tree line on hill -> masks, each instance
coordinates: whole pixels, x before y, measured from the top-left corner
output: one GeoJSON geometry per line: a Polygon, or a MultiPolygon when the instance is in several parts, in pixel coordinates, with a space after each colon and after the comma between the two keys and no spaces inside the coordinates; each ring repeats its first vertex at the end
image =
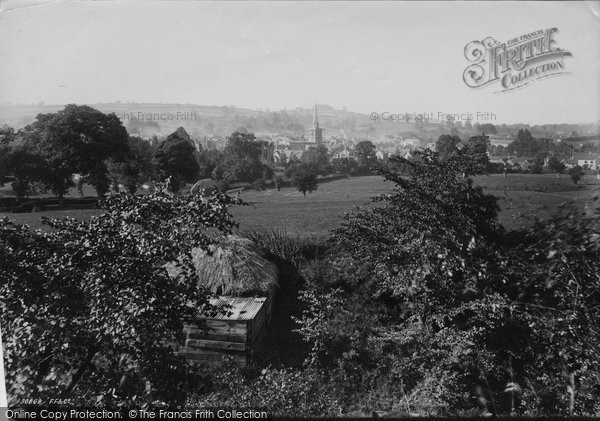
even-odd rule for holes
{"type": "Polygon", "coordinates": [[[308,148],[299,158],[292,157],[275,173],[272,163],[268,158],[268,145],[244,129],[238,129],[227,138],[227,145],[223,151],[206,149],[194,144],[184,129],[180,128],[160,142],[150,142],[129,134],[115,114],[104,114],[88,106],[68,105],[57,113],[39,114],[33,123],[18,131],[6,126],[0,127],[0,183],[10,182],[17,201],[36,192],[52,191],[61,201],[71,188],[77,187],[83,196],[82,186],[89,183],[101,199],[111,190],[118,191],[121,187],[134,195],[142,184],[169,180],[169,189],[177,193],[188,183],[194,183],[199,179],[212,178],[221,192],[238,183],[250,184],[260,190],[268,183],[279,189],[287,179],[305,194],[317,189],[317,176],[334,173],[356,175],[369,174],[376,162],[375,147],[369,140],[359,143],[356,149],[356,158],[332,159],[324,146],[308,148]]]}
{"type": "MultiPolygon", "coordinates": [[[[489,138],[485,134],[470,137],[466,142],[456,135],[441,135],[435,143],[435,149],[444,160],[456,154],[461,150],[474,150],[476,160],[486,167],[486,173],[528,172],[534,174],[541,174],[545,172],[556,174],[568,173],[572,181],[577,185],[585,173],[585,169],[578,165],[574,165],[567,171],[567,167],[562,161],[569,158],[574,150],[574,146],[566,142],[557,143],[550,139],[535,139],[527,129],[520,129],[517,138],[506,147],[500,145],[494,146],[489,144],[489,138]],[[497,154],[501,156],[526,157],[530,162],[525,169],[517,165],[510,166],[507,162],[491,162],[488,156],[497,154]]],[[[587,146],[586,151],[592,151],[595,146],[587,146]]]]}
{"type": "MultiPolygon", "coordinates": [[[[269,154],[273,152],[267,142],[257,140],[255,135],[242,128],[228,136],[226,147],[221,151],[204,148],[194,143],[184,129],[180,128],[161,141],[151,142],[129,135],[119,119],[113,114],[104,114],[88,106],[67,105],[61,112],[38,115],[33,123],[18,131],[6,126],[0,128],[0,183],[9,182],[18,201],[37,191],[52,191],[61,201],[71,188],[77,187],[83,196],[82,187],[87,184],[92,186],[99,197],[103,197],[111,190],[118,191],[121,187],[133,194],[143,185],[169,179],[169,188],[175,192],[181,191],[186,183],[193,183],[200,179],[212,179],[216,187],[222,192],[237,185],[250,185],[260,191],[269,185],[278,189],[287,184],[292,184],[305,195],[317,189],[317,177],[332,174],[363,175],[372,174],[379,164],[374,143],[365,139],[355,146],[354,157],[333,158],[325,146],[310,147],[298,156],[291,156],[275,166],[269,154]]],[[[549,152],[555,154],[548,160],[547,167],[552,173],[563,173],[565,168],[558,158],[572,153],[572,146],[565,142],[555,143],[546,139],[535,139],[527,129],[522,129],[514,142],[506,147],[489,145],[485,135],[472,136],[465,141],[456,135],[441,135],[435,143],[435,148],[444,159],[453,155],[470,155],[478,165],[487,166],[487,172],[502,172],[507,170],[506,165],[490,163],[486,152],[513,154],[517,156],[536,156],[539,160],[529,167],[530,172],[542,172],[543,159],[549,152]]],[[[577,183],[583,174],[583,170],[576,167],[570,171],[573,181],[577,183]]]]}

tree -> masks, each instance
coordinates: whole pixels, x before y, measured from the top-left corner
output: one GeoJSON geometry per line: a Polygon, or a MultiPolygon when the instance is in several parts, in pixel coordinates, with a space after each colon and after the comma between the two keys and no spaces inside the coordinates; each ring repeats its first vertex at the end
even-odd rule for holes
{"type": "Polygon", "coordinates": [[[549,169],[552,173],[561,174],[563,173],[565,169],[565,165],[556,158],[556,157],[552,156],[548,161],[548,167],[549,169]]]}
{"type": "Polygon", "coordinates": [[[163,401],[170,405],[182,404],[185,399],[186,364],[184,358],[175,356],[169,343],[183,341],[183,322],[200,323],[199,309],[208,304],[206,292],[198,286],[190,255],[192,247],[208,247],[207,227],[228,234],[235,225],[227,210],[228,197],[219,194],[175,197],[161,189],[148,196],[113,195],[104,204],[106,213],[91,218],[89,222],[80,222],[70,218],[43,221],[53,229],[47,232],[30,230],[27,226],[16,225],[6,218],[0,220],[0,308],[8,393],[15,404],[22,397],[46,399],[65,395],[80,405],[145,405],[163,401]],[[167,262],[180,269],[175,274],[166,271],[167,262]]]}
{"type": "Polygon", "coordinates": [[[197,159],[199,166],[199,178],[210,178],[213,172],[219,163],[222,159],[222,152],[218,150],[214,150],[202,148],[201,150],[197,152],[197,159]]]}
{"type": "MultiPolygon", "coordinates": [[[[347,223],[334,233],[336,240],[354,252],[366,265],[368,259],[373,259],[369,265],[377,269],[383,283],[380,287],[408,294],[412,288],[424,288],[433,274],[428,270],[421,271],[426,261],[433,267],[440,264],[453,265],[451,255],[464,256],[473,237],[478,241],[495,238],[498,228],[495,220],[499,209],[496,198],[483,192],[482,188],[474,185],[471,179],[458,177],[463,168],[463,160],[455,158],[443,161],[438,153],[426,151],[415,153],[415,159],[409,160],[395,156],[389,160],[407,167],[408,179],[390,166],[379,170],[385,179],[393,181],[397,187],[392,195],[385,195],[380,198],[386,206],[369,209],[365,209],[349,214],[347,223]],[[424,247],[431,247],[431,255],[427,255],[424,247]],[[445,256],[443,262],[439,261],[439,253],[445,256]]],[[[446,281],[450,282],[459,272],[454,272],[446,281]]],[[[481,175],[481,170],[471,175],[481,175]]]]}
{"type": "Polygon", "coordinates": [[[274,171],[269,166],[265,165],[263,166],[262,177],[263,181],[265,181],[273,178],[274,176],[274,171]]]}
{"type": "Polygon", "coordinates": [[[506,149],[508,154],[513,154],[519,156],[526,156],[535,155],[539,150],[538,146],[535,140],[531,134],[528,129],[520,129],[517,135],[517,139],[509,144],[506,149]]]}
{"type": "Polygon", "coordinates": [[[237,131],[231,134],[228,138],[228,142],[223,152],[223,157],[220,165],[223,170],[223,178],[231,183],[238,182],[247,182],[251,183],[262,175],[263,165],[261,159],[263,147],[263,143],[257,141],[255,135],[245,131],[237,131]]]}
{"type": "Polygon", "coordinates": [[[373,379],[386,390],[397,390],[411,400],[411,409],[429,413],[465,413],[476,409],[475,398],[483,414],[573,415],[596,414],[599,392],[600,315],[598,274],[600,258],[600,213],[560,215],[524,231],[506,232],[497,224],[498,200],[475,185],[471,179],[457,176],[465,164],[459,155],[444,160],[437,154],[426,150],[410,160],[393,157],[409,170],[404,175],[396,171],[399,165],[379,169],[386,179],[395,182],[394,191],[379,198],[380,206],[360,209],[347,215],[345,223],[332,234],[333,252],[323,261],[303,299],[306,307],[299,331],[313,346],[307,365],[337,375],[341,383],[365,384],[373,379]]]}
{"type": "Polygon", "coordinates": [[[199,168],[195,155],[196,150],[192,143],[190,138],[184,128],[180,127],[173,133],[168,136],[165,141],[160,144],[154,153],[154,165],[156,168],[157,176],[161,181],[170,178],[169,188],[174,192],[178,192],[186,182],[195,182],[198,174],[199,168]]]}
{"type": "Polygon", "coordinates": [[[112,157],[122,156],[127,150],[127,132],[118,117],[113,113],[107,115],[88,106],[80,106],[72,104],[57,113],[39,114],[34,122],[23,129],[22,133],[25,139],[26,147],[43,158],[48,169],[44,182],[61,200],[70,187],[74,185],[72,178],[74,173],[78,173],[93,185],[101,197],[108,189],[107,169],[104,161],[112,157]]]}
{"type": "Polygon", "coordinates": [[[458,152],[458,145],[462,140],[457,136],[445,135],[441,135],[438,139],[435,144],[435,149],[439,154],[442,159],[446,159],[450,157],[458,152]]]}
{"type": "Polygon", "coordinates": [[[278,190],[276,191],[280,191],[284,181],[282,176],[280,175],[276,175],[273,180],[275,187],[278,190]]]}
{"type": "Polygon", "coordinates": [[[12,190],[18,201],[32,193],[35,183],[41,183],[47,178],[48,170],[46,163],[39,154],[24,145],[21,133],[17,133],[11,128],[6,125],[0,128],[0,183],[11,182],[12,190]]]}
{"type": "Polygon", "coordinates": [[[301,161],[311,168],[314,172],[320,175],[328,175],[331,171],[331,167],[329,161],[329,153],[327,149],[324,145],[320,145],[316,147],[311,147],[302,153],[301,161]]]}
{"type": "Polygon", "coordinates": [[[568,173],[572,181],[576,184],[580,181],[584,174],[583,168],[577,164],[568,171],[568,173]]]}
{"type": "Polygon", "coordinates": [[[302,165],[301,161],[296,158],[293,156],[291,156],[286,165],[284,169],[284,176],[287,178],[292,178],[295,171],[302,165]]]}
{"type": "Polygon", "coordinates": [[[266,187],[266,181],[263,177],[256,179],[252,184],[252,185],[254,189],[262,194],[266,187]]]}
{"type": "Polygon", "coordinates": [[[475,174],[480,174],[485,172],[489,165],[489,158],[487,154],[487,147],[490,139],[486,136],[472,136],[456,154],[457,158],[462,164],[464,176],[469,176],[475,174]]]}
{"type": "Polygon", "coordinates": [[[155,170],[153,163],[153,151],[149,142],[138,137],[130,136],[128,142],[128,151],[125,156],[118,160],[114,159],[107,160],[107,166],[109,174],[109,178],[116,192],[120,183],[132,194],[135,194],[139,185],[146,182],[150,181],[154,178],[155,170]]]}
{"type": "Polygon", "coordinates": [[[317,174],[310,168],[305,164],[299,164],[293,173],[292,178],[293,183],[297,188],[305,197],[307,192],[311,193],[318,189],[317,178],[317,174]]]}
{"type": "Polygon", "coordinates": [[[358,174],[359,170],[359,166],[356,160],[352,158],[334,158],[332,161],[332,167],[335,172],[339,174],[347,174],[353,176],[358,174]]]}
{"type": "Polygon", "coordinates": [[[370,141],[361,141],[356,145],[355,150],[355,154],[359,167],[360,171],[367,173],[371,171],[373,167],[377,162],[376,151],[374,144],[370,141]]]}
{"type": "Polygon", "coordinates": [[[428,150],[418,153],[410,160],[398,157],[389,158],[398,165],[382,167],[378,172],[396,185],[394,191],[379,198],[380,206],[364,208],[348,214],[341,228],[334,231],[332,239],[336,251],[323,265],[322,284],[305,295],[306,309],[301,325],[301,332],[313,346],[310,362],[320,368],[347,367],[343,375],[352,376],[353,382],[360,383],[370,377],[402,379],[399,387],[408,395],[428,394],[427,401],[439,402],[451,396],[461,399],[452,390],[467,390],[467,380],[477,379],[478,345],[471,342],[471,334],[460,330],[460,321],[453,322],[453,314],[465,303],[477,297],[478,287],[486,278],[485,259],[479,254],[486,244],[495,242],[501,230],[496,221],[498,210],[497,198],[487,194],[470,179],[459,177],[464,164],[457,157],[441,158],[439,154],[428,150]],[[403,167],[407,170],[403,174],[395,170],[403,167]],[[434,391],[426,385],[436,384],[434,391]]]}
{"type": "Polygon", "coordinates": [[[479,130],[483,135],[488,134],[495,134],[497,133],[497,129],[495,125],[490,123],[486,123],[479,126],[479,130]]]}
{"type": "Polygon", "coordinates": [[[0,127],[0,147],[2,147],[6,146],[14,141],[16,134],[13,128],[5,124],[1,126],[0,127]]]}
{"type": "Polygon", "coordinates": [[[49,170],[45,162],[39,155],[32,152],[22,146],[18,146],[6,151],[0,159],[0,167],[4,167],[0,172],[4,171],[5,175],[9,175],[12,180],[11,187],[18,201],[31,194],[34,183],[45,181],[49,170]]]}
{"type": "Polygon", "coordinates": [[[10,171],[9,160],[7,159],[10,151],[9,145],[13,142],[15,138],[15,134],[14,129],[6,125],[0,126],[0,183],[4,183],[6,180],[5,178],[9,175],[10,171]]]}

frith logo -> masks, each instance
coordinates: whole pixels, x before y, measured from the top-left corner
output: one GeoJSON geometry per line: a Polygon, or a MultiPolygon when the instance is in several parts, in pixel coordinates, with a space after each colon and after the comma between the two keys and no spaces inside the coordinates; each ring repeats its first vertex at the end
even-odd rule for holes
{"type": "Polygon", "coordinates": [[[464,52],[465,57],[471,64],[463,71],[463,79],[468,87],[477,88],[487,85],[498,80],[502,88],[499,92],[504,92],[527,85],[535,80],[551,76],[567,73],[563,59],[572,55],[569,51],[558,48],[554,36],[558,31],[557,27],[544,30],[540,30],[514,38],[502,44],[491,37],[486,38],[481,41],[473,41],[466,45],[464,52]]]}

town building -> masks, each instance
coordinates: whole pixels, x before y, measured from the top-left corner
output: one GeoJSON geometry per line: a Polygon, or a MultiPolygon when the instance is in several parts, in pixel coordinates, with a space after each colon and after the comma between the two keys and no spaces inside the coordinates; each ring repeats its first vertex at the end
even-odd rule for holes
{"type": "Polygon", "coordinates": [[[577,153],[573,152],[570,159],[564,160],[562,162],[567,168],[571,168],[577,165],[581,167],[596,171],[600,169],[600,155],[592,153],[577,153]]]}
{"type": "Polygon", "coordinates": [[[489,134],[491,135],[487,135],[489,139],[489,142],[491,146],[501,146],[506,147],[511,143],[517,139],[513,136],[504,134],[489,134]]]}

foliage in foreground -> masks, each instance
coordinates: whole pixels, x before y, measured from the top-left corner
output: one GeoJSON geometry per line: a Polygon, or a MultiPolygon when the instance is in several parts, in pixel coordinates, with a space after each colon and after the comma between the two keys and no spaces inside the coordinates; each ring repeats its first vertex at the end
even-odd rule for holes
{"type": "MultiPolygon", "coordinates": [[[[181,331],[181,319],[196,316],[186,304],[190,298],[201,304],[206,297],[185,274],[177,281],[165,276],[163,264],[185,254],[193,244],[208,244],[207,226],[227,232],[234,226],[220,196],[174,198],[162,193],[141,198],[120,195],[109,202],[109,212],[85,225],[71,220],[51,222],[56,231],[45,235],[1,221],[2,295],[10,298],[2,302],[2,329],[17,332],[8,342],[10,385],[12,396],[60,394],[128,403],[164,401],[182,405],[187,391],[195,392],[185,401],[192,406],[256,407],[284,415],[355,415],[382,411],[388,414],[485,415],[600,415],[600,215],[575,213],[540,222],[525,232],[505,232],[497,223],[498,202],[473,184],[468,175],[480,173],[484,167],[460,152],[444,159],[428,151],[410,161],[399,159],[379,172],[397,185],[394,193],[381,197],[381,206],[349,213],[345,224],[333,233],[328,251],[280,233],[251,234],[283,268],[282,290],[291,297],[302,284],[302,307],[292,300],[297,329],[311,349],[302,367],[284,367],[283,359],[260,371],[227,365],[190,377],[184,363],[159,344],[161,340],[175,338],[181,331]],[[12,367],[23,363],[22,378],[12,367]]],[[[291,346],[283,352],[299,352],[291,346]]]]}
{"type": "Polygon", "coordinates": [[[437,154],[426,152],[417,160],[401,162],[410,169],[408,179],[387,168],[381,173],[398,186],[393,194],[382,198],[385,204],[382,208],[363,209],[348,216],[348,222],[332,235],[335,252],[324,262],[314,287],[307,290],[305,300],[309,305],[303,318],[301,331],[314,347],[309,364],[327,370],[338,367],[363,379],[375,373],[388,381],[387,391],[394,390],[407,410],[438,415],[463,413],[479,407],[482,414],[511,414],[534,415],[561,414],[598,415],[600,397],[600,277],[600,215],[573,214],[538,223],[528,232],[505,233],[496,223],[496,200],[472,185],[471,179],[461,177],[463,158],[440,160],[437,154]]]}
{"type": "Polygon", "coordinates": [[[206,247],[211,241],[209,231],[228,232],[235,226],[225,205],[231,200],[223,195],[174,197],[161,190],[149,196],[114,195],[105,202],[106,212],[85,223],[70,219],[44,221],[54,229],[49,232],[33,231],[26,226],[17,226],[7,219],[0,220],[0,308],[9,396],[14,400],[21,398],[71,398],[74,402],[109,404],[113,403],[142,405],[157,402],[175,404],[184,400],[186,392],[186,366],[184,360],[174,355],[166,342],[182,340],[183,321],[198,321],[198,309],[207,302],[207,294],[198,286],[188,252],[195,246],[206,247]],[[181,266],[178,276],[169,276],[165,268],[167,261],[181,266]]]}
{"type": "Polygon", "coordinates": [[[298,329],[312,348],[303,368],[289,369],[268,368],[257,374],[224,368],[192,403],[261,405],[274,413],[292,415],[365,415],[379,410],[389,415],[490,415],[600,415],[600,277],[600,214],[569,214],[544,221],[523,232],[504,232],[496,223],[497,202],[464,178],[464,156],[441,161],[436,154],[426,153],[413,162],[399,162],[381,172],[398,186],[393,194],[383,198],[383,207],[360,210],[348,216],[348,222],[333,234],[329,254],[306,259],[297,244],[273,235],[262,241],[274,251],[294,257],[305,280],[304,309],[298,329]],[[399,168],[410,177],[400,177],[393,168],[399,168]]]}

